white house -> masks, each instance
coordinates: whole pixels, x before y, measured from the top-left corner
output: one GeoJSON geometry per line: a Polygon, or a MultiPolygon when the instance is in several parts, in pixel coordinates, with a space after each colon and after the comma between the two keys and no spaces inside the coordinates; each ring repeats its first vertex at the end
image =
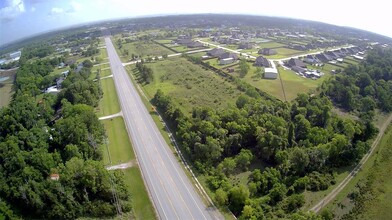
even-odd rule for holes
{"type": "Polygon", "coordinates": [[[220,59],[220,65],[225,65],[230,64],[234,62],[234,59],[231,57],[229,58],[220,59]]]}
{"type": "Polygon", "coordinates": [[[267,68],[264,69],[264,78],[269,79],[276,79],[278,75],[278,71],[274,62],[269,62],[271,63],[271,67],[267,68]]]}

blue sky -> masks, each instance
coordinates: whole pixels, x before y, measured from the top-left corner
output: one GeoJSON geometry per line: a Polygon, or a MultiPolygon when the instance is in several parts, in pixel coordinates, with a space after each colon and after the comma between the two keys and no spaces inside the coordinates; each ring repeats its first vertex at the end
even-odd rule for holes
{"type": "Polygon", "coordinates": [[[162,1],[154,0],[43,0],[0,0],[0,46],[27,36],[76,24],[100,20],[118,18],[162,14],[216,13],[233,13],[289,17],[320,21],[328,23],[359,28],[392,37],[392,27],[389,23],[392,19],[389,4],[384,0],[361,1],[345,0],[336,0],[322,1],[326,4],[321,4],[314,0],[243,0],[239,1],[221,0],[199,0],[195,1],[177,0],[168,0],[162,1]]]}

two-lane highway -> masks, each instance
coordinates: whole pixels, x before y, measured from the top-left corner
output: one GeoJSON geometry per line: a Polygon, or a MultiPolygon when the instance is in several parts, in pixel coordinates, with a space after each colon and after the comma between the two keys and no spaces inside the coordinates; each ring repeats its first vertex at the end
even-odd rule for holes
{"type": "Polygon", "coordinates": [[[148,112],[122,64],[120,59],[109,37],[105,37],[105,41],[112,72],[123,115],[128,133],[131,138],[144,179],[149,191],[160,219],[193,219],[197,220],[208,219],[214,219],[212,212],[202,201],[168,146],[148,112]]]}

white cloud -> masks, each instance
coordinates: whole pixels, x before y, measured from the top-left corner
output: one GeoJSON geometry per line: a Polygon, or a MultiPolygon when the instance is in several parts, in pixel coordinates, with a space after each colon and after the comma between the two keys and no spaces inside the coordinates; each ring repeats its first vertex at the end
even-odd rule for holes
{"type": "Polygon", "coordinates": [[[74,1],[73,0],[70,4],[71,7],[65,12],[70,13],[75,13],[81,10],[82,6],[80,3],[74,1]]]}
{"type": "Polygon", "coordinates": [[[1,8],[0,9],[0,17],[1,23],[11,21],[21,14],[25,12],[25,9],[23,0],[6,0],[5,7],[1,8]]]}
{"type": "Polygon", "coordinates": [[[35,12],[36,10],[35,6],[34,8],[33,6],[31,9],[31,12],[35,12]]]}
{"type": "Polygon", "coordinates": [[[50,12],[50,15],[54,15],[61,14],[65,11],[61,8],[53,7],[50,12]]]}
{"type": "Polygon", "coordinates": [[[70,3],[73,10],[76,11],[80,11],[82,7],[82,5],[80,3],[73,1],[70,3]]]}

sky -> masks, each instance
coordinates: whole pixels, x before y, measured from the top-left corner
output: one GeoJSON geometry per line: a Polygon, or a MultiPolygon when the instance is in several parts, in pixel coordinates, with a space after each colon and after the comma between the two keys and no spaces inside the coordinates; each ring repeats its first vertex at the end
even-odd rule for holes
{"type": "Polygon", "coordinates": [[[0,46],[16,40],[43,32],[83,23],[102,20],[163,14],[221,13],[247,14],[297,18],[322,22],[344,26],[348,26],[370,31],[392,37],[392,25],[388,24],[392,19],[392,13],[386,0],[364,0],[360,1],[346,0],[327,0],[322,4],[315,0],[243,0],[239,1],[223,0],[196,0],[190,1],[182,0],[67,0],[0,0],[0,46]]]}

